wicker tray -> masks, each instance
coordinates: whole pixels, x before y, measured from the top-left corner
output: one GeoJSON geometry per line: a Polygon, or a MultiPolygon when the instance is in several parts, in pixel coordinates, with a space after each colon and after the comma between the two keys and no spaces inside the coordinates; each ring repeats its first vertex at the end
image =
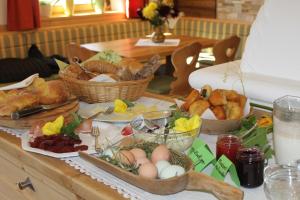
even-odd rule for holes
{"type": "Polygon", "coordinates": [[[59,76],[64,82],[67,87],[73,95],[77,96],[80,100],[88,103],[105,102],[113,101],[118,98],[123,99],[132,100],[130,101],[136,100],[143,95],[150,81],[152,80],[153,76],[151,76],[145,79],[130,81],[124,81],[113,83],[104,83],[80,80],[70,77],[64,73],[60,71],[59,76]]]}

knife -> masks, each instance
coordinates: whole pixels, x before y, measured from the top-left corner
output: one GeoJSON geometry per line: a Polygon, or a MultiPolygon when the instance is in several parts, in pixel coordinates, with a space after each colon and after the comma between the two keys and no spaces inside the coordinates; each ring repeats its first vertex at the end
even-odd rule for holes
{"type": "Polygon", "coordinates": [[[37,113],[45,111],[54,109],[60,107],[61,107],[74,101],[78,99],[77,98],[73,98],[61,103],[54,104],[48,105],[40,105],[24,109],[11,113],[11,119],[16,120],[21,118],[27,116],[37,113]]]}

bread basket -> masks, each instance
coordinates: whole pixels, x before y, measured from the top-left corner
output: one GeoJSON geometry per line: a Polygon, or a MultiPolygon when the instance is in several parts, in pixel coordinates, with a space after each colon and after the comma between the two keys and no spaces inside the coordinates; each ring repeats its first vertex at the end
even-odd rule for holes
{"type": "Polygon", "coordinates": [[[78,97],[82,101],[89,103],[106,102],[113,101],[118,98],[121,99],[125,99],[133,101],[137,99],[143,95],[147,87],[153,76],[148,77],[144,79],[128,81],[122,81],[114,83],[86,81],[84,80],[79,80],[71,77],[67,75],[62,71],[58,74],[72,94],[78,97]]]}

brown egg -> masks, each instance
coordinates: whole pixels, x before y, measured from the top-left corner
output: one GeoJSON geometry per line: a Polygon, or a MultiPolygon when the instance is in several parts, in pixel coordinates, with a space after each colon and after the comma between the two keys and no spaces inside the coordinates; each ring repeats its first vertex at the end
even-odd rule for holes
{"type": "Polygon", "coordinates": [[[146,178],[150,178],[152,179],[156,178],[158,173],[157,174],[157,169],[155,165],[153,163],[149,162],[148,163],[144,163],[144,164],[140,166],[138,171],[139,175],[146,178]]]}
{"type": "Polygon", "coordinates": [[[129,151],[134,155],[134,156],[137,161],[139,158],[145,158],[146,156],[146,155],[145,151],[139,148],[134,148],[129,151]]]}
{"type": "Polygon", "coordinates": [[[170,157],[170,152],[166,146],[167,145],[160,144],[162,145],[157,146],[153,151],[151,157],[152,162],[155,164],[156,164],[156,162],[160,160],[164,160],[169,161],[170,157]]]}
{"type": "Polygon", "coordinates": [[[139,166],[149,162],[151,161],[145,157],[141,157],[141,158],[136,159],[136,166],[139,166]]]}
{"type": "Polygon", "coordinates": [[[135,163],[135,158],[134,156],[130,151],[126,150],[122,150],[118,152],[116,156],[117,160],[119,160],[122,164],[131,165],[135,163]]]}

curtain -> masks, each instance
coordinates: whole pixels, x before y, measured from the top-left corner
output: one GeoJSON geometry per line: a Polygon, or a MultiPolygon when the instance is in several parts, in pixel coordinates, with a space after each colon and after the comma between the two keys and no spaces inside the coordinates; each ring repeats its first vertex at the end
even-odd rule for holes
{"type": "Polygon", "coordinates": [[[7,3],[7,29],[10,31],[19,31],[32,29],[40,27],[40,21],[39,4],[39,0],[8,0],[7,3]]]}
{"type": "Polygon", "coordinates": [[[142,8],[145,6],[148,1],[149,0],[126,0],[126,14],[127,18],[139,18],[139,17],[137,13],[137,9],[142,8]]]}

